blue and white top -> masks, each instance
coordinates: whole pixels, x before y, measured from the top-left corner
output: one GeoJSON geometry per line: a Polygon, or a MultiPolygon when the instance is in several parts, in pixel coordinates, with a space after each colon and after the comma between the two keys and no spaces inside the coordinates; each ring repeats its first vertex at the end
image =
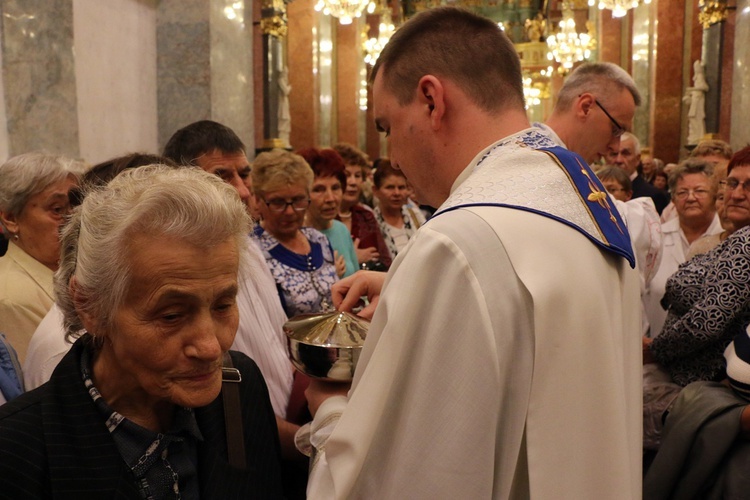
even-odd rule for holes
{"type": "Polygon", "coordinates": [[[327,237],[317,229],[306,227],[301,229],[311,247],[310,253],[305,255],[298,254],[286,248],[275,238],[261,227],[257,226],[254,231],[253,236],[258,243],[276,283],[283,308],[289,318],[300,314],[322,312],[332,309],[331,287],[338,279],[335,267],[333,250],[327,237]]]}

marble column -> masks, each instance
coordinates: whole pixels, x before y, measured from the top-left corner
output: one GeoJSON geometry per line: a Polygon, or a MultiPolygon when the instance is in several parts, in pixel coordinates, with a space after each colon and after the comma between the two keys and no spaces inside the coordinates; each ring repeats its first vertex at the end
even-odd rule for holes
{"type": "Polygon", "coordinates": [[[642,147],[651,146],[650,120],[652,104],[651,97],[652,82],[654,77],[656,52],[654,40],[656,7],[653,3],[649,4],[642,3],[632,10],[632,76],[641,94],[642,103],[636,110],[634,120],[633,133],[639,138],[642,147]]]}
{"type": "Polygon", "coordinates": [[[80,155],[92,164],[134,151],[157,152],[157,87],[156,18],[157,0],[73,0],[75,69],[76,79],[80,155]]]}
{"type": "MultiPolygon", "coordinates": [[[[336,141],[346,142],[361,147],[365,146],[360,142],[359,133],[359,92],[363,78],[361,70],[364,69],[364,56],[362,46],[362,32],[366,25],[364,16],[359,18],[355,18],[350,25],[337,25],[336,48],[336,80],[337,90],[336,94],[337,132],[336,141]]],[[[371,36],[377,37],[377,31],[373,31],[371,36]]]]}
{"type": "Polygon", "coordinates": [[[253,88],[252,5],[250,1],[225,0],[161,0],[158,5],[157,22],[158,135],[160,149],[176,130],[195,121],[209,118],[222,123],[233,129],[244,142],[248,151],[253,151],[255,147],[253,109],[253,88]]]}
{"type": "Polygon", "coordinates": [[[34,150],[43,150],[78,157],[79,151],[75,66],[74,64],[73,0],[3,0],[0,4],[2,19],[2,70],[5,110],[8,135],[0,133],[1,138],[7,137],[0,148],[7,157],[34,150]]]}
{"type": "Polygon", "coordinates": [[[291,123],[289,118],[280,116],[281,106],[289,107],[290,88],[288,75],[282,77],[282,72],[289,69],[286,54],[286,39],[288,31],[286,5],[282,0],[264,0],[261,12],[262,47],[263,59],[263,124],[264,140],[261,149],[284,148],[290,147],[289,136],[291,123]]]}
{"type": "Polygon", "coordinates": [[[295,149],[318,146],[318,118],[319,108],[318,71],[317,58],[319,41],[318,30],[318,17],[323,16],[314,11],[315,0],[295,0],[287,5],[288,26],[287,49],[290,57],[288,62],[290,81],[293,90],[290,95],[290,104],[292,119],[291,142],[295,149]]]}
{"type": "Polygon", "coordinates": [[[679,161],[681,144],[681,134],[675,132],[682,120],[683,74],[685,55],[684,45],[686,33],[691,23],[684,21],[691,18],[689,7],[683,2],[670,0],[656,2],[656,68],[651,95],[652,112],[651,110],[650,142],[654,155],[667,163],[679,161]]]}
{"type": "Polygon", "coordinates": [[[750,143],[750,121],[747,117],[747,111],[750,107],[750,46],[747,42],[750,38],[750,0],[737,0],[734,41],[734,69],[732,82],[731,131],[730,143],[735,150],[739,149],[750,143]]]}
{"type": "Polygon", "coordinates": [[[699,15],[699,21],[703,26],[701,59],[705,67],[705,73],[706,81],[709,87],[705,97],[705,129],[708,134],[718,133],[719,129],[722,77],[722,66],[724,47],[724,27],[727,16],[727,4],[719,1],[701,2],[701,11],[699,15]]]}

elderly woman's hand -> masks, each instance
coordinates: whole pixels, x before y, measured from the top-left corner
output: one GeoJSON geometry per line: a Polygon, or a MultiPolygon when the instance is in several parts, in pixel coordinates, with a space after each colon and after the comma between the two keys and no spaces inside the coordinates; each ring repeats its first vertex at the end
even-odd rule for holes
{"type": "Polygon", "coordinates": [[[336,273],[339,278],[342,278],[346,272],[346,263],[343,255],[341,255],[336,251],[334,249],[334,262],[336,270],[336,273]]]}
{"type": "Polygon", "coordinates": [[[358,261],[361,264],[368,262],[372,260],[377,260],[381,257],[376,247],[360,248],[359,247],[360,242],[359,238],[355,238],[354,242],[353,242],[358,261]]]}

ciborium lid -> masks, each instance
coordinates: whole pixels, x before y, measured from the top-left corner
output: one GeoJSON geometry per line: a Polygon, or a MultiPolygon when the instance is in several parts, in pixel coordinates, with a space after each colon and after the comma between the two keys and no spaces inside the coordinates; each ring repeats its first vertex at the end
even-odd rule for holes
{"type": "Polygon", "coordinates": [[[289,338],[305,344],[324,347],[361,347],[364,343],[370,323],[365,319],[347,312],[339,311],[303,314],[295,316],[285,323],[283,328],[285,333],[289,338]]]}

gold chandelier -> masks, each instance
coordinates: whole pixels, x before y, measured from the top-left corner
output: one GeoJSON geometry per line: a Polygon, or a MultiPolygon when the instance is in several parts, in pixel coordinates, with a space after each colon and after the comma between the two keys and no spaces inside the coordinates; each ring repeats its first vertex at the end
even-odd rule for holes
{"type": "Polygon", "coordinates": [[[559,30],[547,38],[547,42],[549,50],[548,55],[548,59],[557,61],[560,65],[558,71],[564,74],[571,70],[576,62],[582,61],[588,59],[591,55],[591,51],[594,42],[589,33],[578,33],[576,30],[576,24],[574,19],[572,10],[566,6],[562,10],[563,17],[559,24],[559,30]]]}
{"type": "Polygon", "coordinates": [[[628,10],[637,7],[642,3],[646,4],[650,4],[652,0],[597,0],[588,0],[588,4],[590,7],[597,6],[599,10],[612,10],[612,17],[622,17],[626,15],[628,10]]]}
{"type": "Polygon", "coordinates": [[[381,11],[378,35],[377,38],[373,37],[367,39],[363,42],[364,60],[367,65],[374,65],[385,45],[393,34],[395,30],[395,26],[392,20],[391,10],[387,5],[383,5],[381,11]]]}
{"type": "Polygon", "coordinates": [[[330,15],[339,19],[340,24],[346,25],[351,24],[354,18],[360,17],[363,11],[367,9],[369,13],[373,13],[375,9],[376,5],[373,0],[318,0],[313,9],[319,12],[323,12],[326,15],[330,15]]]}

